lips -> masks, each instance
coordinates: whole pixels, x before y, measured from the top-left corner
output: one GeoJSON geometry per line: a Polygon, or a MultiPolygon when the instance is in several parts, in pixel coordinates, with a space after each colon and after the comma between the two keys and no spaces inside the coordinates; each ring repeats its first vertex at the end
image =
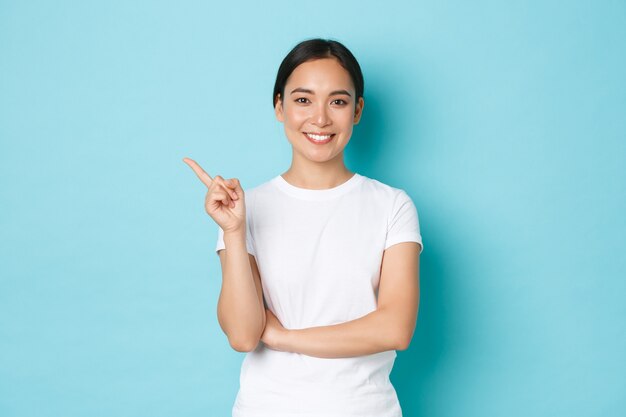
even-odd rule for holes
{"type": "Polygon", "coordinates": [[[335,134],[330,132],[326,133],[325,132],[321,133],[313,132],[304,132],[303,135],[311,142],[315,144],[324,144],[329,142],[334,138],[335,134]]]}

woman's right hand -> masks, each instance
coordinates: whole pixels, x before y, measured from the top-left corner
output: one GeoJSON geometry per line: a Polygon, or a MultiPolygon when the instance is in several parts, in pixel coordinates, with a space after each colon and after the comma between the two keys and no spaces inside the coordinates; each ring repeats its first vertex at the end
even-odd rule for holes
{"type": "Polygon", "coordinates": [[[184,162],[191,167],[201,181],[207,186],[208,190],[205,199],[205,210],[214,221],[226,232],[236,231],[245,228],[246,217],[245,200],[244,191],[240,185],[239,180],[235,178],[227,179],[217,175],[212,178],[193,160],[189,158],[183,158],[184,162]]]}

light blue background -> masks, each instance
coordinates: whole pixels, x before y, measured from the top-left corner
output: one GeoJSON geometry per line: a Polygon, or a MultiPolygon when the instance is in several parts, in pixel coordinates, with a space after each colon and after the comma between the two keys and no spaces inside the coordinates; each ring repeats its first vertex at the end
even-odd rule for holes
{"type": "Polygon", "coordinates": [[[359,59],[365,76],[365,113],[348,146],[346,160],[350,169],[408,191],[418,208],[425,248],[421,260],[421,302],[417,328],[410,349],[399,353],[392,376],[406,417],[563,416],[620,416],[626,414],[625,237],[626,188],[626,6],[623,1],[429,2],[389,1],[371,4],[331,1],[306,2],[70,2],[0,1],[0,416],[230,416],[244,354],[232,350],[218,324],[215,311],[221,283],[219,260],[214,251],[217,228],[203,208],[205,189],[181,158],[194,157],[210,174],[239,178],[246,189],[287,170],[292,152],[270,104],[275,74],[282,58],[300,39],[327,36],[345,43],[359,59]]]}

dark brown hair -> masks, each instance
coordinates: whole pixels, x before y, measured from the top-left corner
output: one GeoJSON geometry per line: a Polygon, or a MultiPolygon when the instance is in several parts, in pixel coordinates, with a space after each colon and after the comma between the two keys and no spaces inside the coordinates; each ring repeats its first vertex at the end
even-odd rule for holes
{"type": "Polygon", "coordinates": [[[363,96],[364,90],[364,81],[361,69],[355,57],[344,45],[337,41],[328,39],[315,38],[302,41],[295,46],[286,56],[279,67],[274,87],[273,96],[273,107],[276,106],[279,93],[282,100],[284,97],[284,89],[288,78],[297,66],[305,62],[316,59],[327,58],[335,58],[349,73],[353,82],[356,96],[355,103],[363,96]]]}

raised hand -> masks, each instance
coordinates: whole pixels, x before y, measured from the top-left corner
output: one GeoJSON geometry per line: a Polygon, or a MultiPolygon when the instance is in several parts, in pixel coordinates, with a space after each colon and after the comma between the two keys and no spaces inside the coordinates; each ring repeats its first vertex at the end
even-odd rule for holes
{"type": "Polygon", "coordinates": [[[245,201],[244,191],[240,185],[239,180],[235,178],[225,179],[218,175],[212,177],[207,173],[193,160],[189,158],[183,158],[183,162],[190,166],[202,182],[207,186],[208,190],[205,199],[205,209],[207,213],[225,232],[235,231],[245,227],[246,218],[245,201]]]}

